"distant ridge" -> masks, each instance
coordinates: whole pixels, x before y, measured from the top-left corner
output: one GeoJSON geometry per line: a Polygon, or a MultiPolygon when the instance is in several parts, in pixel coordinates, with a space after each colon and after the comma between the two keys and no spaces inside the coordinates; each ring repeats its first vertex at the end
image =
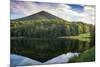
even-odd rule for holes
{"type": "Polygon", "coordinates": [[[41,11],[41,12],[36,13],[29,16],[23,17],[24,18],[12,19],[15,20],[39,20],[48,19],[46,20],[54,19],[58,19],[65,20],[61,18],[51,14],[45,11],[41,11]]]}

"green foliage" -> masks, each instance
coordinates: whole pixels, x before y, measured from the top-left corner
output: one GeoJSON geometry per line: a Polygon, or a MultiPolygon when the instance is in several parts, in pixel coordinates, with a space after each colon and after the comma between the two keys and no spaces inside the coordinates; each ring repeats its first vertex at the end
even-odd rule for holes
{"type": "Polygon", "coordinates": [[[95,47],[92,48],[87,50],[80,54],[80,56],[75,57],[70,60],[69,62],[86,62],[95,61],[95,47]]]}
{"type": "Polygon", "coordinates": [[[16,36],[14,37],[18,36],[25,37],[30,37],[41,38],[41,37],[43,38],[50,37],[52,38],[64,36],[73,36],[78,35],[84,33],[90,33],[92,37],[93,36],[94,38],[94,31],[95,33],[94,26],[95,25],[88,24],[81,22],[72,22],[66,21],[62,19],[48,13],[44,11],[37,13],[33,15],[18,19],[14,20],[11,20],[11,36],[16,36]]]}
{"type": "MultiPolygon", "coordinates": [[[[15,20],[16,21],[11,21],[11,36],[17,36],[30,37],[34,37],[38,38],[45,37],[53,37],[66,36],[79,35],[80,34],[89,32],[94,33],[93,29],[88,29],[90,28],[89,27],[87,24],[80,22],[78,22],[74,23],[76,22],[70,22],[62,20],[55,19],[53,20],[44,20],[46,21],[42,20],[34,20],[36,21],[32,20],[29,20],[25,21],[27,20],[23,21],[25,20],[21,21],[17,20],[19,21],[15,20]],[[93,32],[90,31],[92,30],[93,32]]],[[[93,26],[90,27],[91,28],[93,26]]]]}

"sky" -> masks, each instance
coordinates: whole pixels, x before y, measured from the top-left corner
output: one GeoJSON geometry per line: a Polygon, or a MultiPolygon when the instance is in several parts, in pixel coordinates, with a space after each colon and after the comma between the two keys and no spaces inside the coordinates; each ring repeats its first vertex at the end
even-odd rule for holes
{"type": "Polygon", "coordinates": [[[72,21],[82,21],[89,24],[95,24],[95,6],[91,5],[85,5],[73,4],[59,3],[48,3],[44,2],[46,3],[42,2],[38,2],[26,1],[11,1],[11,9],[10,7],[11,11],[11,14],[10,12],[11,16],[11,19],[16,19],[27,16],[37,13],[41,11],[46,11],[65,20],[72,21]]]}

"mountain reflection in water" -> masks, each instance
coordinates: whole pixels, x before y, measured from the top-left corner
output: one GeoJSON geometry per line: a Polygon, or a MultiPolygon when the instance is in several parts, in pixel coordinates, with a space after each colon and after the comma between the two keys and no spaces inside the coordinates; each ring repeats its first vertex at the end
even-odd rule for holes
{"type": "Polygon", "coordinates": [[[26,57],[15,54],[11,54],[11,67],[18,66],[23,66],[34,65],[47,64],[52,64],[57,63],[55,64],[61,63],[65,63],[69,61],[72,57],[80,55],[78,54],[80,53],[76,53],[68,52],[67,54],[63,54],[54,58],[42,63],[43,62],[40,62],[36,60],[31,59],[26,57]]]}
{"type": "Polygon", "coordinates": [[[67,54],[69,52],[76,53],[74,52],[80,53],[94,46],[94,40],[83,41],[71,39],[35,39],[29,38],[31,39],[27,38],[14,38],[16,39],[11,39],[11,54],[15,54],[31,58],[32,59],[42,62],[45,62],[51,59],[59,56],[63,54],[67,54]]]}

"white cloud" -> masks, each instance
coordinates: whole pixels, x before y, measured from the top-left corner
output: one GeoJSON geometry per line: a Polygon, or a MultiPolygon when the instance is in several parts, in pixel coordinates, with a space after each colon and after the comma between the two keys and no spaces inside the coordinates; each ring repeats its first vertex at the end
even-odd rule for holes
{"type": "Polygon", "coordinates": [[[64,4],[54,3],[50,4],[52,3],[40,3],[26,2],[11,2],[11,12],[15,12],[15,14],[20,13],[24,14],[24,16],[27,16],[41,11],[44,10],[52,14],[57,16],[66,20],[73,21],[82,21],[87,23],[91,23],[94,24],[95,22],[95,7],[93,6],[84,6],[84,12],[79,13],[75,11],[72,10],[70,6],[64,4]]]}
{"type": "Polygon", "coordinates": [[[79,20],[82,21],[86,22],[90,24],[90,23],[95,24],[95,6],[84,6],[84,12],[79,14],[79,20]]]}

